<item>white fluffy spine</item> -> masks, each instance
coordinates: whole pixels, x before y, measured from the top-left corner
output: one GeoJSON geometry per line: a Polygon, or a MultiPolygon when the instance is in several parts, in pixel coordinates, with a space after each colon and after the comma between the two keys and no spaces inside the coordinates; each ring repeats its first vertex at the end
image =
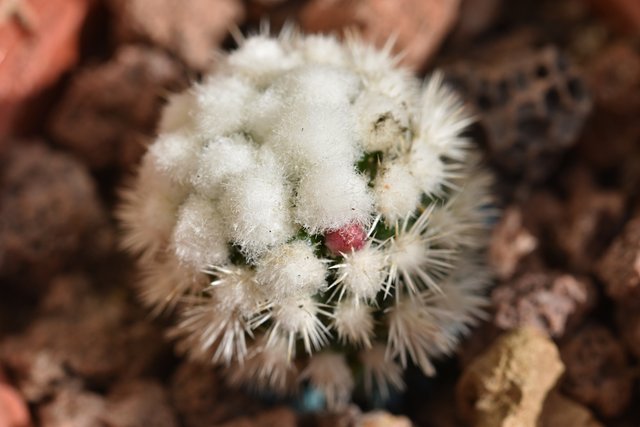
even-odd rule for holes
{"type": "Polygon", "coordinates": [[[225,229],[222,219],[214,203],[209,199],[196,195],[191,195],[180,208],[177,221],[172,236],[172,246],[179,260],[201,270],[209,265],[223,264],[227,262],[229,254],[225,229]]]}

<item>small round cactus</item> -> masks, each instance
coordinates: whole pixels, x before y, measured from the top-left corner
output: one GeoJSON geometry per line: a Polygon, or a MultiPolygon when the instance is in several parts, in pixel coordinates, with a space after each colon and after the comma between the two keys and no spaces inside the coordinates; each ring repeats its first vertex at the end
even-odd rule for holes
{"type": "Polygon", "coordinates": [[[159,126],[159,136],[145,155],[133,186],[125,192],[119,215],[125,227],[124,245],[138,256],[142,274],[140,286],[142,300],[157,312],[177,311],[178,320],[173,332],[179,347],[193,357],[224,365],[229,382],[282,394],[293,393],[306,383],[321,391],[332,408],[348,402],[354,388],[361,384],[367,392],[388,395],[390,389],[403,389],[402,370],[411,361],[429,375],[434,374],[432,359],[452,352],[463,334],[482,316],[489,276],[482,261],[490,212],[488,190],[490,179],[479,167],[472,145],[460,134],[472,121],[461,103],[436,74],[423,84],[401,67],[389,48],[378,50],[352,37],[342,43],[329,36],[305,36],[287,29],[277,39],[262,34],[244,39],[236,51],[220,56],[215,72],[188,90],[169,98],[159,126]]]}

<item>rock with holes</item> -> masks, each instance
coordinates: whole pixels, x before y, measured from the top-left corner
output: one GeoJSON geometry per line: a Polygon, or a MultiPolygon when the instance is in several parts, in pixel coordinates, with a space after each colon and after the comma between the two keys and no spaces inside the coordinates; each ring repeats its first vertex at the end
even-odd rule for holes
{"type": "Polygon", "coordinates": [[[451,82],[463,91],[478,113],[480,124],[486,135],[488,149],[494,162],[507,173],[531,180],[539,180],[549,175],[554,169],[562,153],[574,143],[591,108],[590,98],[579,72],[570,62],[566,55],[551,45],[538,50],[487,49],[485,59],[457,62],[446,69],[451,82]]]}

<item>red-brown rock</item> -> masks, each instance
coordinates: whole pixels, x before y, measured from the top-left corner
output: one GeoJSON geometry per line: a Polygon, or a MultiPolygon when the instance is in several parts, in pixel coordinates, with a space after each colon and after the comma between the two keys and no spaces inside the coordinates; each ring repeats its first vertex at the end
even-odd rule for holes
{"type": "Polygon", "coordinates": [[[595,290],[593,285],[587,278],[577,278],[571,275],[548,272],[531,272],[527,271],[520,276],[495,288],[492,293],[492,299],[495,310],[494,324],[501,329],[509,330],[527,326],[533,327],[544,332],[552,337],[561,337],[567,328],[579,323],[593,306],[595,301],[595,290]]]}
{"type": "Polygon", "coordinates": [[[598,274],[605,284],[605,289],[608,295],[612,298],[626,304],[640,303],[640,216],[637,216],[629,221],[623,230],[607,250],[598,265],[598,274]]]}
{"type": "Polygon", "coordinates": [[[34,123],[26,123],[26,113],[29,113],[30,102],[45,89],[53,85],[63,73],[72,67],[78,60],[78,44],[79,34],[89,8],[90,0],[6,0],[0,6],[0,51],[3,55],[0,64],[0,137],[11,133],[17,125],[23,124],[33,129],[34,123]]]}
{"type": "Polygon", "coordinates": [[[395,51],[404,53],[403,63],[416,71],[423,69],[437,50],[457,19],[460,0],[397,0],[392,2],[385,0],[310,0],[299,13],[299,21],[304,30],[310,32],[328,32],[354,29],[362,34],[363,38],[379,46],[383,46],[391,36],[396,37],[395,51]]]}

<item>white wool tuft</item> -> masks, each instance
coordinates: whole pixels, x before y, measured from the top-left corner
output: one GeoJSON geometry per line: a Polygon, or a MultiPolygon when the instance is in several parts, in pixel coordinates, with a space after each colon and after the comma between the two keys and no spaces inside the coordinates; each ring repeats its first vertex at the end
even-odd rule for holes
{"type": "Polygon", "coordinates": [[[387,292],[391,285],[396,286],[396,295],[399,295],[400,287],[414,295],[422,288],[426,287],[438,291],[439,286],[436,280],[453,268],[454,252],[447,248],[435,247],[447,238],[431,232],[430,224],[433,207],[422,212],[413,224],[409,227],[409,221],[405,220],[401,225],[397,224],[394,236],[385,242],[388,259],[389,269],[387,292]]]}
{"type": "Polygon", "coordinates": [[[344,294],[350,295],[357,300],[364,303],[374,300],[379,291],[383,289],[386,277],[387,262],[387,258],[379,246],[373,246],[368,243],[364,248],[344,255],[343,263],[335,264],[330,268],[335,270],[337,279],[331,286],[340,285],[339,299],[341,300],[344,294]]]}
{"type": "Polygon", "coordinates": [[[151,155],[147,153],[144,157],[134,186],[124,191],[122,195],[123,203],[118,209],[116,213],[123,225],[125,236],[122,243],[125,248],[141,256],[142,260],[154,258],[157,253],[165,248],[169,241],[175,224],[178,208],[186,196],[186,189],[168,178],[157,171],[151,155]]]}
{"type": "Polygon", "coordinates": [[[158,130],[159,134],[170,133],[180,130],[193,128],[194,124],[194,114],[196,107],[196,101],[194,92],[190,89],[179,93],[173,94],[168,97],[167,102],[164,106],[158,125],[158,130]]]}
{"type": "Polygon", "coordinates": [[[247,38],[240,48],[229,55],[227,59],[228,63],[232,70],[245,76],[253,82],[257,87],[264,87],[270,83],[275,77],[303,63],[299,53],[285,48],[280,40],[275,39],[265,36],[260,35],[247,38]]]}
{"type": "Polygon", "coordinates": [[[444,187],[450,186],[448,180],[450,173],[438,153],[422,141],[416,140],[412,145],[409,157],[409,167],[410,171],[418,180],[421,191],[428,195],[436,195],[441,194],[444,187]]]}
{"type": "Polygon", "coordinates": [[[249,347],[247,356],[243,363],[235,363],[229,369],[225,371],[226,379],[229,384],[237,387],[242,386],[260,392],[275,393],[280,396],[290,395],[296,391],[297,381],[297,371],[287,354],[287,340],[280,337],[275,337],[267,342],[266,336],[259,336],[249,347]]]}
{"type": "Polygon", "coordinates": [[[246,106],[246,115],[252,119],[247,121],[246,126],[247,131],[256,142],[260,144],[273,137],[273,133],[280,122],[282,112],[285,108],[287,100],[281,90],[271,87],[254,97],[246,106]]]}
{"type": "Polygon", "coordinates": [[[301,67],[290,73],[279,83],[285,86],[289,94],[294,98],[294,102],[303,105],[342,105],[350,103],[355,99],[360,90],[360,78],[354,73],[346,69],[327,65],[314,64],[301,67]]]}
{"type": "Polygon", "coordinates": [[[138,292],[143,303],[152,308],[153,315],[159,315],[165,312],[174,312],[179,300],[185,295],[200,291],[206,287],[209,281],[206,275],[200,271],[186,264],[180,262],[173,253],[166,251],[159,256],[140,263],[142,270],[141,279],[138,286],[138,292]]]}
{"type": "Polygon", "coordinates": [[[313,246],[303,241],[296,241],[289,243],[283,244],[271,250],[258,260],[256,267],[257,273],[256,278],[259,284],[265,288],[265,292],[272,298],[276,300],[283,300],[291,297],[312,295],[325,287],[326,283],[327,268],[324,262],[316,257],[313,246]]]}
{"type": "Polygon", "coordinates": [[[191,178],[191,182],[194,188],[203,195],[210,197],[215,197],[219,195],[222,183],[228,178],[241,173],[251,168],[255,164],[256,147],[241,134],[235,134],[229,137],[220,137],[206,144],[202,150],[196,162],[197,167],[191,178]]]}
{"type": "Polygon", "coordinates": [[[405,133],[409,126],[409,119],[408,112],[390,98],[384,95],[368,91],[363,91],[357,99],[354,105],[357,119],[357,129],[358,137],[365,151],[370,152],[380,151],[384,152],[388,151],[402,143],[405,133]]]}
{"type": "Polygon", "coordinates": [[[374,320],[372,316],[372,307],[353,298],[348,298],[338,303],[335,308],[333,315],[332,327],[338,332],[338,337],[343,343],[367,347],[371,347],[371,340],[374,336],[374,320]]]}
{"type": "Polygon", "coordinates": [[[286,337],[288,344],[288,355],[291,357],[295,356],[295,342],[297,338],[301,338],[303,342],[305,350],[308,354],[318,350],[326,345],[330,336],[328,327],[324,325],[320,319],[320,314],[326,315],[330,314],[322,308],[311,296],[296,296],[291,297],[286,300],[275,302],[272,306],[270,315],[273,319],[273,324],[269,332],[269,341],[278,337],[286,337]]]}
{"type": "Polygon", "coordinates": [[[314,168],[322,166],[345,169],[351,167],[361,154],[360,147],[355,142],[355,120],[352,109],[346,103],[333,106],[320,104],[310,101],[292,99],[285,101],[289,104],[282,113],[281,119],[270,137],[264,142],[276,152],[291,175],[299,176],[314,168]]]}
{"type": "Polygon", "coordinates": [[[355,385],[353,376],[343,354],[331,352],[324,352],[315,355],[310,358],[306,367],[301,375],[301,379],[307,379],[313,387],[322,392],[326,400],[326,404],[329,409],[334,411],[342,409],[346,406],[349,401],[355,385]]]}
{"type": "Polygon", "coordinates": [[[463,103],[456,93],[444,84],[442,73],[436,73],[429,78],[424,87],[420,107],[420,117],[418,129],[418,138],[428,145],[439,154],[460,161],[464,160],[469,147],[469,142],[459,135],[474,121],[472,117],[468,115],[463,103]]]}
{"type": "Polygon", "coordinates": [[[198,108],[195,113],[196,126],[203,140],[212,139],[240,131],[246,120],[246,106],[256,96],[255,89],[244,79],[232,76],[215,75],[199,86],[195,92],[198,108]]]}
{"type": "Polygon", "coordinates": [[[336,66],[345,66],[348,60],[347,53],[335,36],[315,34],[312,34],[300,40],[300,47],[303,57],[307,62],[321,64],[328,64],[336,66]]]}
{"type": "Polygon", "coordinates": [[[364,369],[364,388],[368,395],[373,395],[374,385],[376,390],[384,400],[390,396],[390,389],[401,391],[405,389],[405,385],[403,379],[403,368],[391,358],[387,357],[385,344],[375,343],[371,348],[361,350],[359,354],[359,358],[363,365],[364,369]]]}
{"type": "Polygon", "coordinates": [[[422,193],[420,189],[418,180],[411,174],[405,162],[398,161],[395,161],[384,164],[375,181],[375,185],[374,189],[376,201],[376,205],[379,211],[383,216],[387,224],[392,224],[411,215],[419,206],[422,193]]]}
{"type": "Polygon", "coordinates": [[[439,320],[430,314],[428,308],[420,298],[410,298],[396,303],[388,309],[386,319],[388,323],[389,332],[386,357],[399,358],[402,368],[407,367],[408,355],[427,377],[435,375],[435,369],[430,359],[434,346],[433,341],[438,332],[439,320]]]}
{"type": "Polygon", "coordinates": [[[180,208],[176,225],[173,232],[172,243],[178,258],[182,261],[198,269],[202,269],[209,265],[225,264],[228,259],[228,252],[226,230],[214,203],[207,199],[196,195],[191,195],[180,208]]]}
{"type": "Polygon", "coordinates": [[[158,170],[165,174],[177,183],[184,184],[188,183],[191,176],[195,171],[197,167],[203,143],[195,134],[179,131],[171,133],[166,133],[159,136],[156,140],[149,148],[149,152],[158,170]]]}
{"type": "Polygon", "coordinates": [[[368,188],[367,179],[352,168],[326,168],[322,167],[308,172],[300,181],[297,191],[295,215],[296,221],[311,233],[316,233],[338,228],[351,223],[368,224],[372,216],[373,204],[372,196],[368,188]]]}
{"type": "Polygon", "coordinates": [[[284,178],[279,169],[265,166],[254,167],[226,182],[220,204],[220,208],[231,239],[249,259],[255,260],[270,247],[283,243],[293,235],[294,231],[291,224],[290,201],[290,191],[284,178]]]}

